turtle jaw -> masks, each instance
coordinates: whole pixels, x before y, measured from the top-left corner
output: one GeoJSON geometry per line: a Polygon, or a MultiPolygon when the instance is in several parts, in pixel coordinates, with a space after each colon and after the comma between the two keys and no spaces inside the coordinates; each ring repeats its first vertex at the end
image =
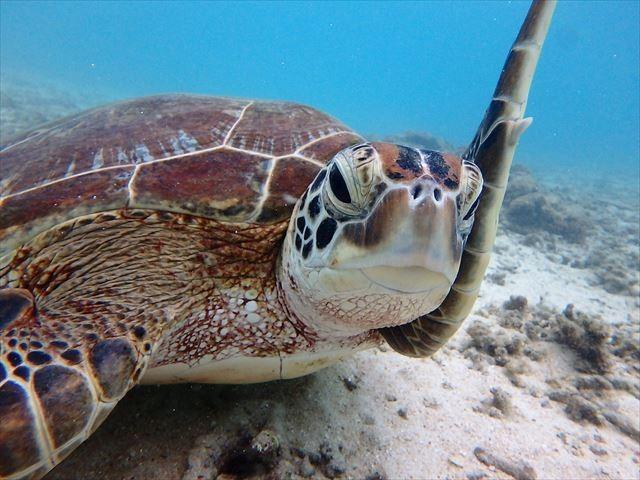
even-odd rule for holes
{"type": "Polygon", "coordinates": [[[405,293],[409,294],[420,293],[436,298],[443,298],[449,290],[453,281],[442,273],[434,271],[421,267],[407,267],[380,266],[360,269],[362,273],[371,283],[390,291],[401,294],[405,293]]]}

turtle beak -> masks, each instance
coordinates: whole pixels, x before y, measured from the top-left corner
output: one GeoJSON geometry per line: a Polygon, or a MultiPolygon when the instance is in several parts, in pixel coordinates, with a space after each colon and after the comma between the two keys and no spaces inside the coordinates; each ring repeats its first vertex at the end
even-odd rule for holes
{"type": "Polygon", "coordinates": [[[389,289],[412,293],[430,290],[436,286],[441,287],[447,291],[454,280],[458,269],[462,250],[462,241],[457,233],[455,199],[443,192],[431,177],[422,177],[407,185],[399,186],[387,192],[367,219],[362,222],[347,224],[337,240],[338,244],[333,250],[329,265],[335,269],[360,269],[370,281],[389,289]]]}

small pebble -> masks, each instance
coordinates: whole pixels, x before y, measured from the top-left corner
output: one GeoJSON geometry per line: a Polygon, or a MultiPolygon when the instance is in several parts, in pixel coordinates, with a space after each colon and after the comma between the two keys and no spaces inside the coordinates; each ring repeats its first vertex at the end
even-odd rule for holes
{"type": "Polygon", "coordinates": [[[322,461],[322,458],[320,454],[316,452],[309,452],[308,457],[310,462],[315,465],[319,465],[322,461]]]}
{"type": "Polygon", "coordinates": [[[386,401],[391,402],[393,402],[397,401],[397,397],[395,395],[388,393],[386,393],[385,396],[386,401]]]}
{"type": "Polygon", "coordinates": [[[521,295],[516,296],[512,295],[508,301],[504,302],[503,307],[506,310],[516,310],[521,312],[525,310],[527,306],[528,302],[527,298],[521,295]]]}
{"type": "Polygon", "coordinates": [[[398,415],[403,418],[406,419],[408,418],[408,412],[406,407],[402,407],[397,410],[398,415]]]}
{"type": "Polygon", "coordinates": [[[296,447],[291,447],[290,451],[296,456],[300,458],[304,458],[306,455],[303,449],[296,447]]]}
{"type": "Polygon", "coordinates": [[[375,419],[372,415],[368,414],[363,414],[362,417],[363,423],[366,425],[374,425],[375,423],[375,419]]]}
{"type": "Polygon", "coordinates": [[[466,474],[467,480],[482,480],[486,478],[487,478],[487,474],[481,471],[473,471],[475,472],[470,472],[466,474]]]}
{"type": "Polygon", "coordinates": [[[307,478],[312,477],[316,473],[315,469],[311,464],[308,458],[304,458],[299,468],[299,474],[303,477],[307,478]]]}
{"type": "Polygon", "coordinates": [[[377,471],[374,472],[370,474],[365,477],[365,480],[386,480],[386,477],[382,474],[377,471]]]}
{"type": "Polygon", "coordinates": [[[460,457],[456,455],[450,455],[452,456],[448,457],[448,462],[453,465],[459,468],[463,468],[464,464],[463,463],[463,459],[460,457]]]}
{"type": "Polygon", "coordinates": [[[343,383],[347,390],[352,391],[358,388],[358,385],[356,380],[349,377],[343,377],[343,383]]]}
{"type": "Polygon", "coordinates": [[[607,450],[603,448],[598,445],[592,445],[589,447],[592,453],[599,456],[603,456],[608,454],[607,450]]]}
{"type": "Polygon", "coordinates": [[[437,399],[436,399],[432,397],[428,397],[424,396],[422,400],[425,407],[430,408],[437,408],[441,405],[440,404],[437,399]]]}

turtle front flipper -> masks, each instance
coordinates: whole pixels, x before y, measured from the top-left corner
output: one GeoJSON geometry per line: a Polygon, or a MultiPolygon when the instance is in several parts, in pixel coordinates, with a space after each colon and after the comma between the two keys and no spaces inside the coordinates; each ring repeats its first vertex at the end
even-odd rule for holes
{"type": "Polygon", "coordinates": [[[530,87],[542,46],[550,24],[556,2],[552,0],[534,0],[517,38],[510,51],[490,104],[475,137],[463,157],[465,161],[475,163],[482,173],[483,185],[472,229],[465,246],[457,276],[447,296],[436,310],[404,325],[385,328],[380,331],[391,347],[400,353],[414,357],[424,357],[432,355],[455,333],[473,307],[489,261],[498,225],[498,217],[507,185],[511,163],[519,137],[531,122],[524,114],[530,87]]]}
{"type": "MultiPolygon", "coordinates": [[[[147,337],[144,327],[137,327],[125,335],[100,337],[94,333],[85,335],[82,342],[64,340],[64,325],[58,323],[59,337],[51,338],[51,330],[44,331],[43,322],[56,326],[56,318],[43,318],[37,311],[33,296],[28,290],[20,288],[4,288],[0,293],[0,478],[15,479],[40,478],[76,448],[99,426],[116,404],[135,383],[143,372],[151,350],[151,340],[147,337]]],[[[78,316],[75,320],[86,323],[89,318],[78,316]]]]}

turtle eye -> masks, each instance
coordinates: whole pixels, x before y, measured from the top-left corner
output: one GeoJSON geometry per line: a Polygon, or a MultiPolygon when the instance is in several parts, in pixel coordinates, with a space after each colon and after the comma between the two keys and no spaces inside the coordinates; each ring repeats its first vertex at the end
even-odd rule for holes
{"type": "Polygon", "coordinates": [[[329,176],[329,181],[331,189],[335,197],[340,201],[347,204],[351,204],[351,196],[345,181],[342,175],[337,166],[334,164],[331,169],[329,176]]]}

